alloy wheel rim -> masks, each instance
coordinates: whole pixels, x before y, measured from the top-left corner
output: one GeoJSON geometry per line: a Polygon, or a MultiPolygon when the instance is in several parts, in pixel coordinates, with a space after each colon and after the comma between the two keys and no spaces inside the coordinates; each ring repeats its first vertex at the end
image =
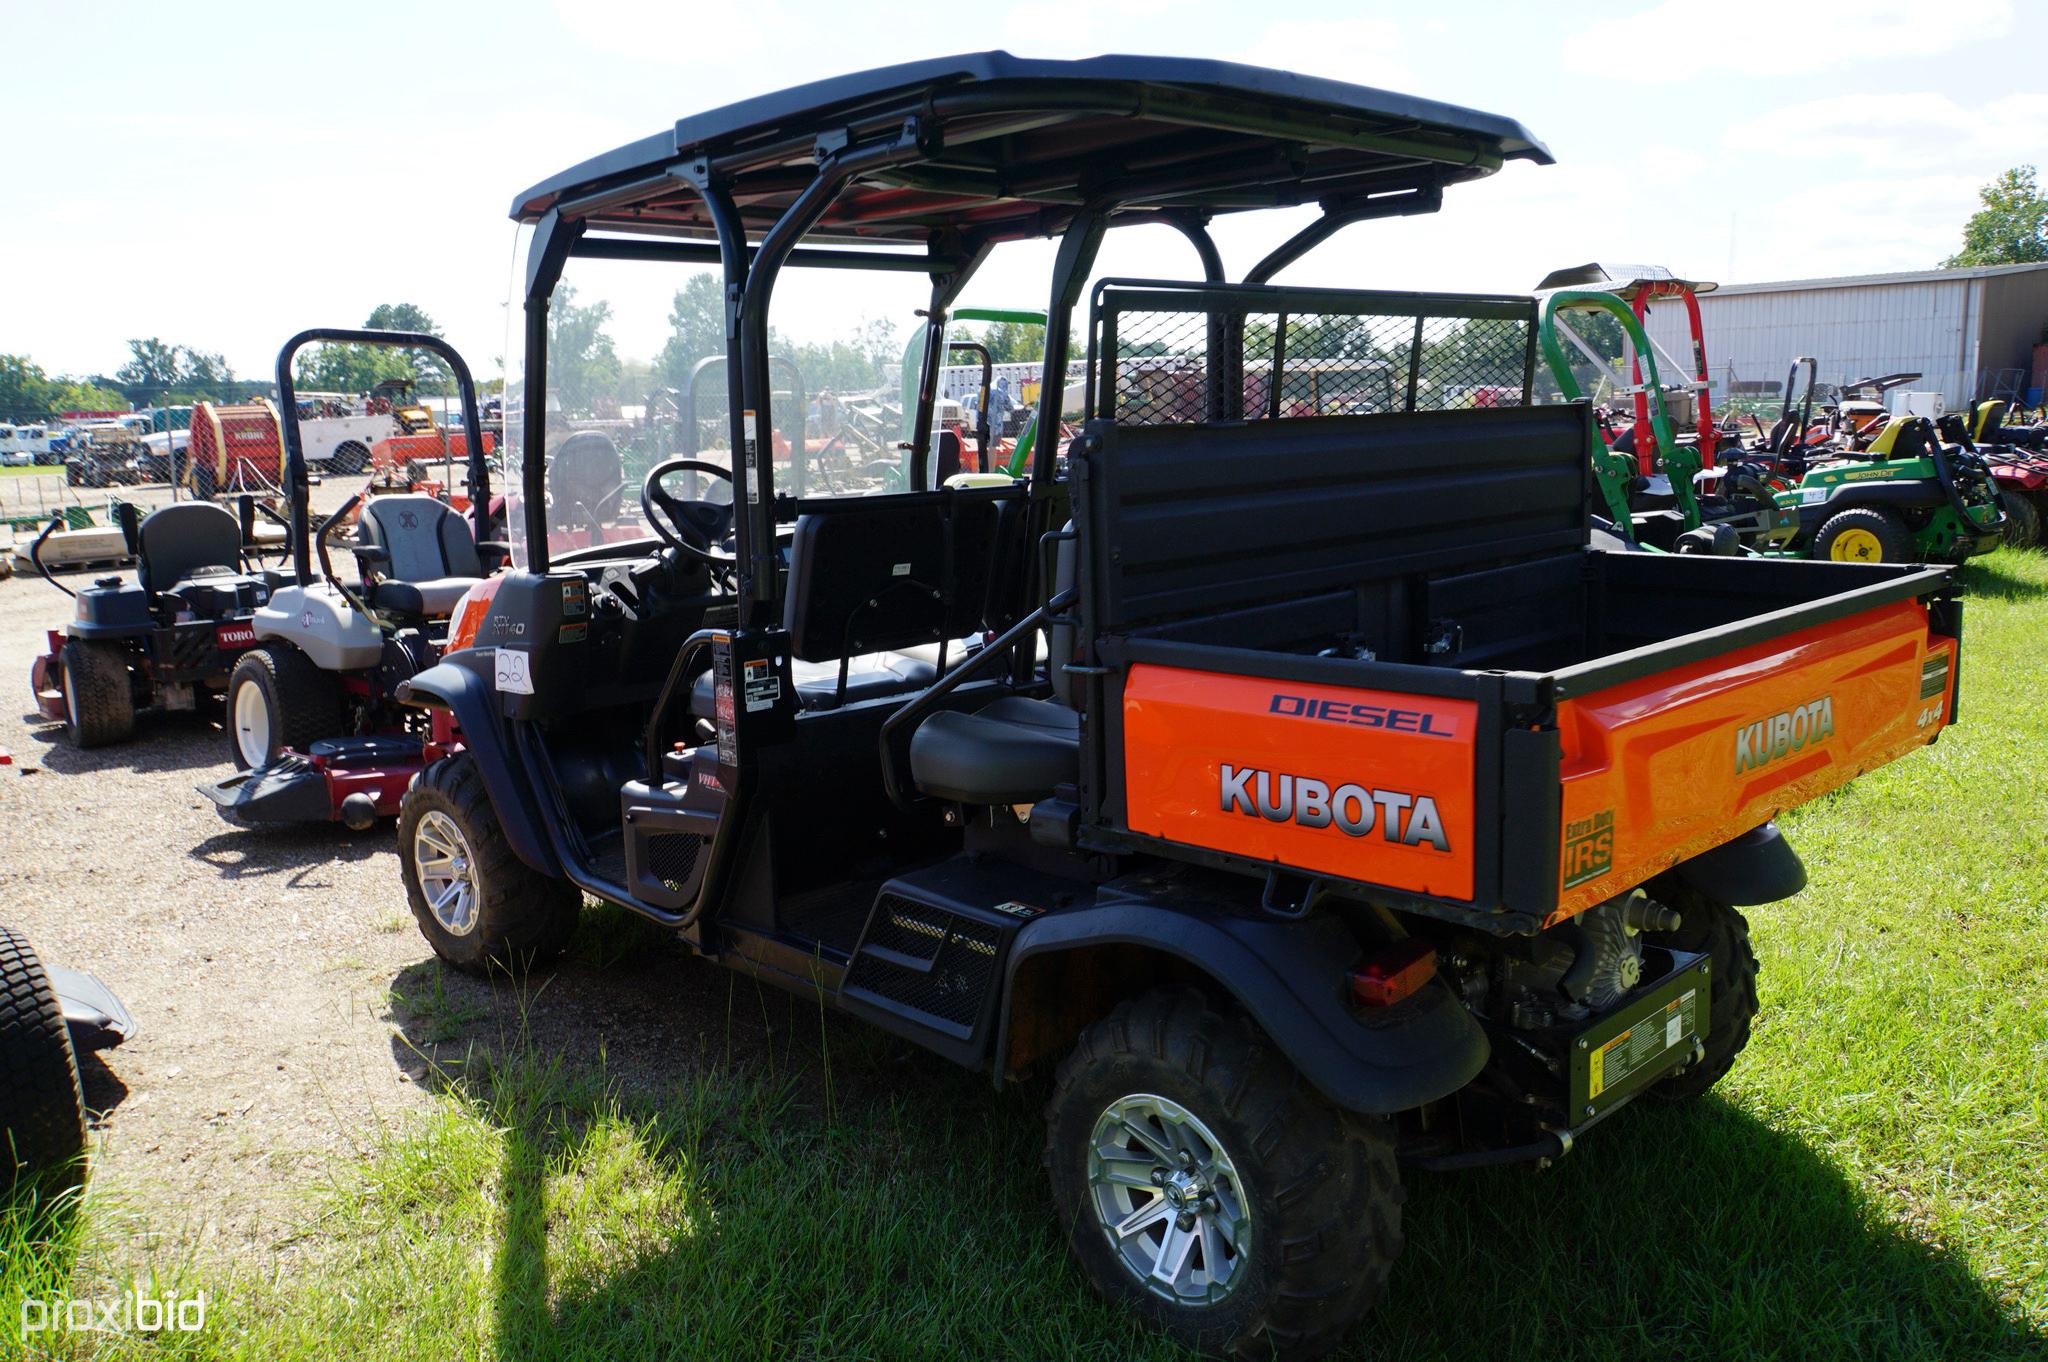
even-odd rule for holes
{"type": "Polygon", "coordinates": [[[452,935],[467,936],[477,927],[479,895],[473,859],[465,837],[453,819],[439,810],[429,810],[420,820],[413,839],[413,856],[421,891],[436,922],[452,935]]]}
{"type": "Polygon", "coordinates": [[[236,744],[240,755],[250,768],[262,766],[270,756],[271,728],[268,707],[260,687],[252,682],[243,684],[236,693],[233,718],[236,744]]]}
{"type": "Polygon", "coordinates": [[[1212,1131],[1196,1115],[1166,1097],[1135,1093],[1110,1103],[1093,1126],[1087,1182],[1098,1222],[1117,1259],[1146,1290],[1178,1305],[1205,1306],[1221,1303],[1242,1281],[1250,1261],[1252,1221],[1249,1205],[1232,1159],[1212,1131]]]}

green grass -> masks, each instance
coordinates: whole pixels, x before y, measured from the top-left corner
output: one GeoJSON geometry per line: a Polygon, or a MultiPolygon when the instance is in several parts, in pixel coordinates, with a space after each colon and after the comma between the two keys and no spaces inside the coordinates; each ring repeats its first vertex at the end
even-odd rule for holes
{"type": "MultiPolygon", "coordinates": [[[[1970,569],[1962,723],[1938,743],[1785,820],[1812,873],[1812,887],[1791,902],[1753,911],[1765,1006],[1750,1050],[1714,1095],[1685,1109],[1638,1103],[1551,1170],[1409,1177],[1408,1244],[1387,1303],[1358,1330],[1352,1355],[1377,1359],[1983,1359],[2048,1357],[2048,795],[2048,733],[2039,680],[2048,643],[2048,557],[2002,552],[1970,569]]],[[[677,987],[721,990],[728,1014],[773,1023],[768,1044],[702,1036],[703,1062],[673,1089],[646,1091],[630,1072],[567,1063],[540,1042],[507,1035],[438,1070],[436,1109],[376,1140],[371,1157],[336,1164],[280,1274],[184,1264],[158,1278],[210,1293],[209,1330],[196,1340],[65,1341],[63,1357],[249,1359],[644,1358],[1165,1358],[1179,1355],[1094,1299],[1066,1258],[1038,1167],[1040,1087],[1006,1091],[710,966],[682,966],[677,987]]],[[[88,1208],[94,1231],[30,1253],[1,1220],[0,1329],[27,1284],[114,1280],[140,1256],[88,1208]]],[[[404,1002],[431,1037],[461,1029],[469,1010],[417,978],[404,1002]]],[[[603,915],[578,955],[600,970],[645,947],[631,923],[603,915]]],[[[552,1001],[545,987],[523,1002],[537,1032],[552,1001]]]]}

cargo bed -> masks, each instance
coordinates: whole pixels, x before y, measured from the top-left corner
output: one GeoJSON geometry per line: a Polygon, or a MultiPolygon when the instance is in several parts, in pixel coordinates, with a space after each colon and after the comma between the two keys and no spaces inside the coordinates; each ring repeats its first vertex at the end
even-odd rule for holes
{"type": "Polygon", "coordinates": [[[1102,847],[1142,849],[1269,875],[1268,898],[1284,908],[1315,876],[1387,903],[1504,932],[1528,932],[1589,907],[1933,739],[1953,717],[1960,615],[1949,570],[1593,550],[1587,542],[1588,411],[1572,407],[1474,409],[1228,425],[1137,427],[1091,422],[1074,455],[1078,536],[1090,568],[1080,608],[1082,666],[1089,681],[1081,795],[1083,834],[1102,847]]]}

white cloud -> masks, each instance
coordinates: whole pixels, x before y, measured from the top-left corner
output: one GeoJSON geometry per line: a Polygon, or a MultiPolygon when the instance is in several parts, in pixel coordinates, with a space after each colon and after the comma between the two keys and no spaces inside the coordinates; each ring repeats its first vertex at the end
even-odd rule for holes
{"type": "Polygon", "coordinates": [[[1792,157],[1808,165],[1847,165],[1854,168],[1903,170],[1982,167],[1994,170],[2040,158],[2040,130],[2048,121],[2048,93],[2005,94],[1973,110],[1947,94],[1923,91],[1891,93],[1880,99],[1862,95],[1831,96],[1779,108],[1730,126],[1723,135],[1724,145],[1739,151],[1792,157]]]}
{"type": "MultiPolygon", "coordinates": [[[[1960,46],[2003,35],[2012,26],[2013,0],[1840,0],[1730,0],[1708,7],[1696,0],[1667,0],[1632,15],[1599,20],[1565,42],[1564,63],[1572,71],[1646,83],[1667,81],[1675,65],[1690,63],[1706,43],[1738,36],[1741,42],[1724,48],[1744,75],[1803,75],[1844,66],[1869,66],[1874,58],[1922,59],[1934,57],[1960,46]]],[[[1868,102],[1879,107],[1891,96],[1875,91],[1868,102]]]]}

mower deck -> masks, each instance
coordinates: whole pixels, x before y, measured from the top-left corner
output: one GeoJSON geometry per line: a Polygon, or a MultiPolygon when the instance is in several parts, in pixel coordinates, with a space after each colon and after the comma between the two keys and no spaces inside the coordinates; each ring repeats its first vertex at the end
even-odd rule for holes
{"type": "Polygon", "coordinates": [[[368,828],[378,817],[394,816],[407,785],[425,764],[442,753],[439,748],[402,735],[375,735],[318,740],[303,754],[287,750],[263,767],[239,772],[197,789],[209,798],[222,818],[238,826],[253,827],[300,823],[341,821],[356,829],[368,828]]]}

